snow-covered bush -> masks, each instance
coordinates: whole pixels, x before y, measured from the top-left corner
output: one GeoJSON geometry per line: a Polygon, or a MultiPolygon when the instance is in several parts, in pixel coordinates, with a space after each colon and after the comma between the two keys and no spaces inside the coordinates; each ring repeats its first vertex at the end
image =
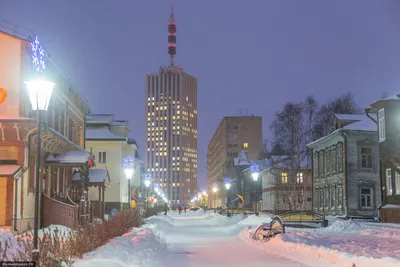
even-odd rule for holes
{"type": "MultiPolygon", "coordinates": [[[[74,259],[82,257],[83,254],[104,245],[112,239],[116,237],[121,236],[130,231],[132,227],[139,227],[143,222],[142,218],[138,210],[134,209],[127,209],[116,213],[117,214],[108,220],[103,222],[84,225],[81,229],[72,232],[61,232],[58,228],[43,231],[43,236],[40,236],[39,241],[40,255],[39,266],[43,267],[64,266],[72,266],[74,259]]],[[[4,232],[0,240],[0,261],[30,261],[33,248],[33,234],[31,230],[21,235],[14,236],[8,231],[7,236],[4,232]]]]}

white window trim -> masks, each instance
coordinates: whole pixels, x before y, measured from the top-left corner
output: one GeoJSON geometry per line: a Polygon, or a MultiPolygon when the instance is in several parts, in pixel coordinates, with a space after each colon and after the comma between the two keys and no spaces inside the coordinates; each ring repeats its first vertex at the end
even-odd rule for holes
{"type": "Polygon", "coordinates": [[[383,108],[378,111],[378,127],[379,129],[378,133],[379,137],[379,142],[385,141],[386,137],[385,113],[383,108]],[[382,115],[384,116],[381,116],[382,115]]]}
{"type": "Polygon", "coordinates": [[[386,195],[392,195],[392,192],[389,191],[391,187],[389,186],[392,185],[393,187],[392,183],[391,168],[387,168],[386,171],[386,177],[385,175],[386,181],[386,195]],[[390,172],[390,176],[389,174],[390,172]],[[389,184],[388,182],[389,180],[389,184]]]}
{"type": "MultiPolygon", "coordinates": [[[[360,196],[359,194],[360,208],[363,209],[373,209],[374,207],[374,201],[373,203],[374,198],[374,194],[373,187],[369,186],[362,186],[364,187],[360,187],[360,196]],[[362,206],[362,189],[370,189],[371,194],[368,195],[371,197],[370,202],[371,205],[369,206],[362,206]]],[[[369,194],[365,194],[366,196],[369,194]]]]}
{"type": "Polygon", "coordinates": [[[395,189],[396,189],[395,193],[396,195],[400,195],[400,175],[399,173],[395,171],[395,189]]]}

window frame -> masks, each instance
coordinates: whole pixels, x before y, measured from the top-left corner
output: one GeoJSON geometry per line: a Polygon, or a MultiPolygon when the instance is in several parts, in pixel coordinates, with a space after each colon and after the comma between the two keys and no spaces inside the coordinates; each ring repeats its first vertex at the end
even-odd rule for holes
{"type": "Polygon", "coordinates": [[[372,146],[362,145],[360,145],[358,153],[359,163],[359,168],[363,170],[368,170],[370,171],[374,169],[374,150],[372,146]],[[368,157],[370,156],[371,163],[371,167],[364,167],[362,166],[363,160],[363,155],[367,156],[366,157],[366,163],[368,163],[368,157]],[[363,148],[364,149],[371,149],[371,153],[362,153],[363,148]]]}
{"type": "Polygon", "coordinates": [[[386,139],[386,133],[385,116],[385,112],[384,108],[378,110],[378,132],[379,142],[385,141],[386,139]]]}
{"type": "Polygon", "coordinates": [[[400,195],[400,173],[399,173],[395,171],[395,179],[394,186],[396,190],[395,191],[395,195],[400,195]]]}
{"type": "MultiPolygon", "coordinates": [[[[359,205],[360,209],[374,209],[374,187],[370,185],[361,185],[359,188],[359,205]],[[363,196],[370,197],[370,206],[364,206],[363,203],[362,198],[363,196]],[[363,189],[367,189],[371,191],[370,192],[369,194],[363,194],[362,191],[363,189]]],[[[367,198],[365,198],[365,204],[367,204],[367,198]]]]}
{"type": "Polygon", "coordinates": [[[386,194],[387,196],[391,196],[393,193],[392,175],[392,169],[390,168],[386,168],[385,171],[385,179],[386,183],[385,188],[386,194]]]}

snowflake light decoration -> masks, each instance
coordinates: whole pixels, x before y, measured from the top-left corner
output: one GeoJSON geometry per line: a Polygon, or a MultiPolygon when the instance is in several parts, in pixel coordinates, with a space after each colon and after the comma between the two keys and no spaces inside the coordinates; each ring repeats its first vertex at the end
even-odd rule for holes
{"type": "Polygon", "coordinates": [[[218,188],[218,184],[216,183],[214,183],[213,186],[213,188],[218,188]]]}
{"type": "Polygon", "coordinates": [[[148,180],[151,179],[151,174],[150,173],[146,173],[144,178],[148,180]]]}
{"type": "Polygon", "coordinates": [[[126,168],[133,168],[135,163],[134,158],[130,156],[129,156],[123,159],[123,167],[126,168]]]}
{"type": "Polygon", "coordinates": [[[224,181],[225,184],[230,184],[231,183],[231,179],[229,178],[225,178],[224,181]]]}
{"type": "Polygon", "coordinates": [[[41,46],[37,36],[36,37],[31,43],[32,55],[32,62],[36,69],[36,71],[41,72],[46,68],[44,59],[45,57],[45,55],[43,47],[41,46]]]}
{"type": "Polygon", "coordinates": [[[250,171],[253,173],[258,173],[259,172],[259,168],[258,164],[255,163],[250,166],[250,171]]]}

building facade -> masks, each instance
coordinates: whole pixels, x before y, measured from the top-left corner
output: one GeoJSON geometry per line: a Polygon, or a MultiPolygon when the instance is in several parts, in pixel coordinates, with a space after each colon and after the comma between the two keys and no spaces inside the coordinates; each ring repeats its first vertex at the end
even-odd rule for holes
{"type": "MultiPolygon", "coordinates": [[[[262,117],[256,116],[240,116],[238,117],[224,117],[220,123],[208,145],[207,160],[207,183],[208,191],[212,192],[213,183],[217,183],[221,188],[223,185],[223,181],[226,175],[229,175],[229,168],[235,165],[235,158],[238,158],[242,150],[246,152],[246,156],[249,161],[259,160],[263,148],[262,141],[262,117]]],[[[213,198],[217,206],[224,206],[223,196],[221,195],[222,191],[220,191],[213,198]]],[[[208,202],[211,203],[211,198],[208,202]]]]}
{"type": "Polygon", "coordinates": [[[398,115],[400,111],[400,96],[398,93],[397,95],[384,99],[376,101],[366,110],[367,114],[371,121],[377,125],[378,133],[379,162],[381,167],[380,174],[381,189],[379,191],[382,195],[382,205],[379,210],[380,219],[382,222],[395,223],[400,223],[400,155],[399,148],[400,125],[398,121],[398,115]]]}
{"type": "Polygon", "coordinates": [[[311,167],[311,161],[308,156],[304,154],[298,157],[292,158],[288,156],[272,156],[266,160],[266,167],[261,171],[260,176],[262,183],[262,210],[265,212],[279,213],[278,212],[299,210],[297,211],[312,210],[312,190],[311,167]]]}
{"type": "Polygon", "coordinates": [[[308,148],[312,150],[313,156],[313,207],[314,211],[328,215],[348,217],[378,217],[377,211],[381,204],[380,175],[378,144],[378,137],[375,124],[364,115],[358,115],[336,114],[334,121],[334,131],[329,135],[319,139],[308,145],[308,148]]]}
{"type": "MultiPolygon", "coordinates": [[[[28,36],[21,33],[9,33],[0,31],[0,86],[2,93],[0,107],[0,227],[7,227],[17,231],[22,232],[33,226],[36,179],[40,179],[41,206],[40,219],[44,226],[51,224],[61,224],[73,228],[80,222],[83,210],[91,210],[83,191],[74,191],[74,183],[80,185],[82,180],[73,181],[72,176],[75,171],[87,170],[92,166],[90,154],[84,150],[84,133],[85,129],[84,118],[88,108],[86,101],[78,94],[68,79],[45,57],[47,63],[45,74],[55,85],[49,107],[43,119],[46,126],[40,133],[41,139],[41,162],[39,177],[35,177],[36,164],[37,128],[36,114],[32,110],[24,82],[33,78],[36,70],[31,63],[32,51],[31,46],[32,36],[28,36]],[[76,196],[79,202],[72,200],[72,195],[76,196]]],[[[94,181],[89,177],[88,186],[94,181]]]]}
{"type": "Polygon", "coordinates": [[[181,68],[173,64],[173,58],[176,52],[176,48],[175,44],[176,40],[176,26],[174,16],[172,12],[169,22],[168,28],[170,33],[168,50],[171,57],[171,65],[164,67],[160,67],[159,73],[146,75],[146,134],[147,138],[146,147],[145,167],[146,171],[152,175],[153,183],[157,183],[166,193],[166,196],[172,205],[187,205],[191,197],[196,193],[198,180],[198,168],[197,164],[198,148],[198,117],[197,94],[197,79],[187,73],[181,68]]]}
{"type": "MultiPolygon", "coordinates": [[[[86,120],[87,129],[86,132],[86,148],[92,153],[95,158],[98,169],[99,168],[107,169],[110,179],[107,184],[107,189],[104,193],[104,200],[105,204],[104,211],[107,215],[114,208],[119,210],[124,207],[129,205],[129,190],[131,190],[131,197],[138,198],[138,188],[140,184],[140,180],[141,174],[138,147],[134,140],[128,138],[129,129],[129,125],[127,121],[115,120],[113,114],[88,114],[86,120]],[[123,159],[129,156],[135,159],[134,172],[130,182],[131,188],[128,187],[128,181],[125,175],[123,167],[123,159]]],[[[99,195],[96,188],[89,189],[89,199],[96,204],[99,200],[99,195]]]]}

